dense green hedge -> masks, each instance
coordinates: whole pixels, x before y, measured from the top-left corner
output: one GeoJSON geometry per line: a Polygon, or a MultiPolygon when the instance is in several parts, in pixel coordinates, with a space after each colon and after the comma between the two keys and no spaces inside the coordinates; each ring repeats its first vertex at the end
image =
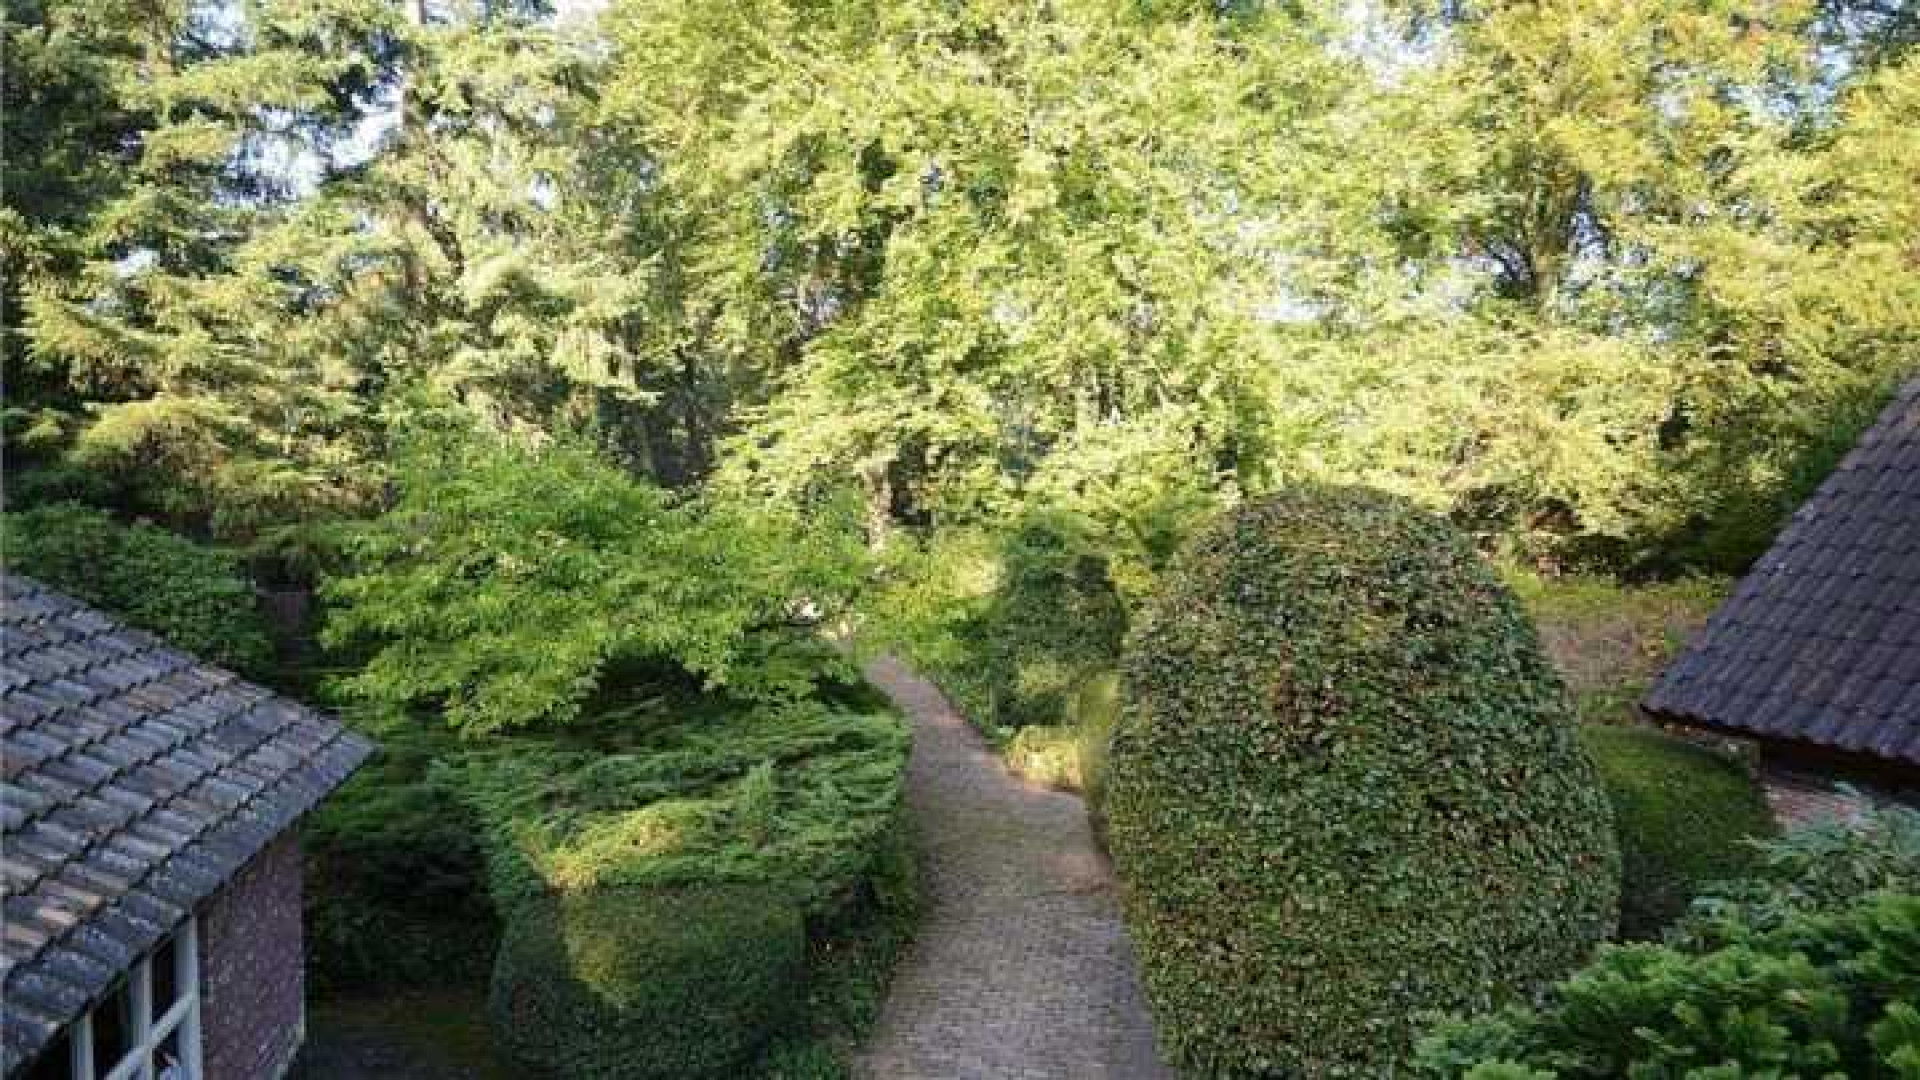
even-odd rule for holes
{"type": "Polygon", "coordinates": [[[67,502],[3,515],[6,567],[85,600],[167,640],[175,647],[217,664],[257,675],[271,658],[271,647],[252,589],[237,560],[229,554],[145,524],[124,525],[100,511],[67,502]]]}
{"type": "Polygon", "coordinates": [[[1557,986],[1540,1008],[1515,1008],[1467,1020],[1444,1020],[1420,1043],[1420,1075],[1477,1080],[1603,1080],[1615,1077],[1813,1077],[1904,1078],[1920,1075],[1920,874],[1920,815],[1896,810],[1855,829],[1829,826],[1792,833],[1766,845],[1758,876],[1722,887],[1689,914],[1667,944],[1606,946],[1592,965],[1557,986]]]}
{"type": "Polygon", "coordinates": [[[1105,560],[1078,518],[1062,513],[1037,513],[1020,520],[1001,542],[1001,579],[976,628],[991,701],[991,723],[1005,729],[1061,722],[1078,687],[1090,672],[1113,665],[1126,629],[1126,616],[1105,560]]]}
{"type": "Polygon", "coordinates": [[[1621,937],[1636,940],[1655,940],[1709,884],[1747,876],[1755,870],[1759,852],[1752,842],[1775,833],[1771,811],[1753,777],[1738,763],[1697,744],[1650,729],[1588,725],[1582,729],[1582,740],[1598,766],[1612,805],[1622,853],[1621,937]]]}
{"type": "Polygon", "coordinates": [[[787,1028],[803,996],[806,939],[798,907],[778,891],[756,886],[710,886],[683,890],[613,888],[563,894],[533,903],[511,920],[497,960],[491,1003],[500,1036],[517,1059],[569,1080],[693,1080],[736,1076],[760,1048],[787,1028]]]}
{"type": "Polygon", "coordinates": [[[1395,1070],[1410,1051],[1417,1016],[1430,1009],[1477,1009],[1527,995],[1581,962],[1614,925],[1619,863],[1605,794],[1575,736],[1567,698],[1515,602],[1466,542],[1444,522],[1380,492],[1303,489],[1244,505],[1201,532],[1183,553],[1127,645],[1125,707],[1113,739],[1105,805],[1109,834],[1162,1043],[1177,1065],[1206,1076],[1382,1076],[1395,1070]]]}
{"type": "Polygon", "coordinates": [[[302,843],[307,859],[307,950],[309,975],[323,990],[361,990],[380,987],[484,982],[500,932],[489,897],[475,816],[458,786],[437,764],[476,751],[476,742],[409,716],[377,726],[362,720],[362,732],[377,739],[378,752],[316,809],[303,828],[302,843]]]}
{"type": "Polygon", "coordinates": [[[913,906],[911,858],[901,854],[900,797],[908,737],[898,716],[817,704],[771,709],[718,709],[609,721],[589,738],[511,739],[445,767],[480,816],[490,889],[507,926],[494,973],[494,999],[503,1037],[526,1069],[563,1076],[732,1076],[753,1074],[755,1052],[779,1040],[806,1042],[807,1029],[870,1019],[872,985],[904,938],[903,922],[913,906]],[[570,1013],[582,1019],[525,1032],[522,1021],[570,1013]]]}

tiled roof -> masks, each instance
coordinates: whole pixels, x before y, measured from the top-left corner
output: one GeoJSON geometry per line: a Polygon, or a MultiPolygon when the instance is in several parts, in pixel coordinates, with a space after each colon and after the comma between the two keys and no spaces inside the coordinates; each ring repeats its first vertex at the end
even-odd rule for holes
{"type": "Polygon", "coordinates": [[[1765,737],[1796,740],[1911,763],[1920,763],[1920,378],[1908,384],[1786,528],[1677,662],[1657,682],[1643,704],[1657,716],[1765,737]]]}
{"type": "Polygon", "coordinates": [[[350,773],[371,752],[369,744],[324,715],[206,664],[27,579],[0,575],[0,875],[5,880],[0,982],[4,1036],[0,1073],[12,1074],[112,987],[117,977],[350,773]]]}

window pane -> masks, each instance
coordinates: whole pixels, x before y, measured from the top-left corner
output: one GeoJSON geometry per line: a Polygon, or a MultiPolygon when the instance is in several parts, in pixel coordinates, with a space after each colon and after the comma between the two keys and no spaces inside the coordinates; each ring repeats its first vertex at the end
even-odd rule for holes
{"type": "Polygon", "coordinates": [[[168,937],[152,956],[151,965],[152,993],[152,1016],[157,1022],[179,997],[178,970],[179,950],[177,937],[168,937]]]}
{"type": "Polygon", "coordinates": [[[21,1080],[71,1080],[72,1074],[71,1058],[72,1050],[69,1031],[62,1031],[25,1072],[20,1074],[21,1080]]]}
{"type": "Polygon", "coordinates": [[[92,1014],[95,1068],[98,1073],[105,1074],[121,1062],[132,1048],[132,1034],[134,1026],[132,993],[128,984],[124,980],[92,1014]]]}

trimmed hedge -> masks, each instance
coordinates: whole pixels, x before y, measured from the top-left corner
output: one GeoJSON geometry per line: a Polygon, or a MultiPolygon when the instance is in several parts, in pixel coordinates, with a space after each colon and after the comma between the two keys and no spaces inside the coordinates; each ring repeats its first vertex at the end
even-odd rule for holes
{"type": "Polygon", "coordinates": [[[1419,1016],[1430,1010],[1476,1010],[1528,996],[1583,961],[1615,924],[1619,865],[1606,796],[1574,733],[1569,702],[1515,601],[1468,544],[1443,521],[1387,494],[1353,489],[1302,489],[1247,504],[1210,525],[1188,545],[1126,647],[1126,705],[1113,739],[1105,803],[1109,836],[1163,1047],[1176,1064],[1201,1075],[1350,1077],[1390,1075],[1407,1061],[1419,1016]]]}
{"type": "Polygon", "coordinates": [[[439,767],[439,776],[456,781],[479,818],[490,893],[503,916],[505,935],[495,966],[494,1013],[503,1041],[530,1072],[565,1077],[690,1077],[758,1075],[773,1067],[754,1060],[763,1049],[780,1059],[818,1060],[877,1011],[878,985],[907,935],[917,888],[899,816],[908,736],[899,716],[818,703],[774,709],[742,709],[709,699],[703,707],[610,717],[588,737],[512,738],[439,767]],[[522,1030],[524,1021],[560,1016],[573,1010],[582,1018],[522,1030]]]}
{"type": "Polygon", "coordinates": [[[738,1076],[758,1051],[792,1022],[805,980],[806,938],[797,906],[777,892],[752,886],[711,886],[692,890],[605,889],[563,895],[536,903],[509,922],[496,964],[491,1003],[499,1036],[518,1060],[551,1075],[576,1080],[603,1078],[678,1080],[738,1076]]]}
{"type": "Polygon", "coordinates": [[[1773,817],[1759,786],[1741,765],[1709,749],[1653,729],[1589,725],[1581,730],[1582,741],[1598,766],[1612,805],[1622,853],[1621,938],[1653,941],[1687,910],[1689,903],[1713,883],[1748,876],[1756,870],[1760,855],[1753,841],[1775,835],[1773,817]]]}
{"type": "Polygon", "coordinates": [[[124,525],[102,511],[66,502],[0,516],[7,569],[33,578],[106,610],[196,656],[247,673],[259,674],[271,659],[272,648],[251,585],[235,557],[146,524],[124,525]]]}

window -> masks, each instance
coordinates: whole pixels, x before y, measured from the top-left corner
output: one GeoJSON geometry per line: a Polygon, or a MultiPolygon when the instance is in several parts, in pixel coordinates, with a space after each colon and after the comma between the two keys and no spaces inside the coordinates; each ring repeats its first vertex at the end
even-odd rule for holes
{"type": "Polygon", "coordinates": [[[198,950],[198,923],[191,919],[147,956],[143,957],[99,1005],[68,1028],[28,1074],[35,1080],[201,1080],[198,950]]]}

